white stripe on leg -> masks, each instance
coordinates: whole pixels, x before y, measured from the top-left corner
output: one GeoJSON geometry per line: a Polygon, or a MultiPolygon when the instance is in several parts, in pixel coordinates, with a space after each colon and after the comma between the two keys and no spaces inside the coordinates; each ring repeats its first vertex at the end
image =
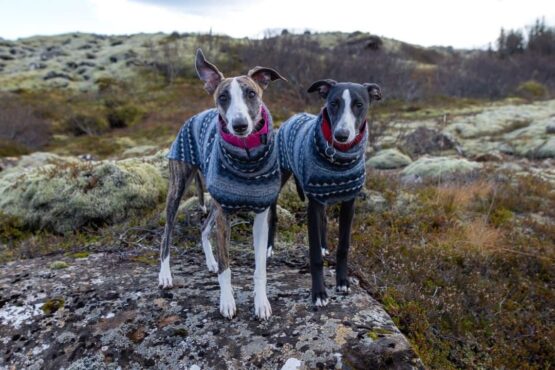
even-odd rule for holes
{"type": "Polygon", "coordinates": [[[266,264],[267,252],[268,230],[268,213],[269,209],[267,209],[261,213],[256,214],[253,227],[253,238],[255,253],[254,291],[254,295],[255,313],[258,318],[263,319],[268,319],[272,313],[270,304],[267,298],[266,287],[266,264]]]}

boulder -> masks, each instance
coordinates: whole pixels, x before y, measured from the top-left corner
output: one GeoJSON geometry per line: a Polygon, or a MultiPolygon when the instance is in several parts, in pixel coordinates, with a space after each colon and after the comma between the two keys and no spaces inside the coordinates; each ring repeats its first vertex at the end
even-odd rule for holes
{"type": "Polygon", "coordinates": [[[413,156],[419,156],[425,154],[431,154],[453,149],[457,149],[457,143],[452,137],[441,132],[435,129],[421,126],[414,131],[403,137],[402,143],[402,148],[407,152],[413,156]]]}
{"type": "Polygon", "coordinates": [[[382,212],[388,208],[388,202],[385,198],[379,191],[370,190],[366,192],[364,197],[357,204],[357,210],[364,212],[382,212]]]}
{"type": "Polygon", "coordinates": [[[535,158],[541,159],[548,158],[555,158],[555,138],[550,138],[550,139],[546,141],[535,149],[532,155],[535,158]]]}
{"type": "Polygon", "coordinates": [[[402,153],[396,149],[386,149],[380,151],[375,155],[366,161],[366,165],[372,168],[379,169],[394,169],[404,167],[413,162],[410,157],[402,153]]]}
{"type": "Polygon", "coordinates": [[[471,175],[481,169],[482,165],[479,163],[456,157],[432,157],[426,156],[419,159],[403,169],[401,173],[402,180],[406,182],[418,182],[424,180],[449,180],[466,176],[471,175]]]}
{"type": "MultiPolygon", "coordinates": [[[[273,316],[268,320],[256,320],[253,313],[253,260],[252,245],[237,245],[232,242],[233,285],[237,314],[232,320],[224,319],[219,312],[219,290],[217,277],[207,270],[201,248],[189,248],[186,253],[171,254],[174,288],[170,291],[157,289],[159,265],[157,252],[139,255],[99,253],[78,260],[56,256],[15,261],[0,268],[0,281],[4,281],[0,311],[0,341],[18,355],[0,357],[0,367],[42,369],[47,362],[51,368],[78,369],[137,369],[149,367],[164,369],[282,369],[285,364],[303,364],[308,369],[425,369],[403,335],[381,305],[368,294],[358,279],[351,277],[351,292],[347,295],[329,290],[330,300],[327,308],[315,310],[310,303],[310,276],[305,267],[307,246],[301,245],[287,250],[277,249],[273,260],[267,266],[267,289],[273,316]],[[69,265],[59,271],[48,266],[57,260],[65,262],[69,265]],[[48,316],[41,308],[49,305],[51,312],[48,316]]],[[[334,274],[325,273],[327,286],[335,286],[334,274]]]]}
{"type": "Polygon", "coordinates": [[[157,158],[146,158],[117,161],[85,162],[81,161],[64,161],[19,171],[8,171],[0,177],[0,208],[6,214],[21,218],[28,229],[35,230],[45,229],[63,234],[78,230],[86,226],[95,226],[120,222],[134,216],[138,216],[154,208],[164,200],[167,183],[163,175],[163,166],[157,167],[157,158]]]}

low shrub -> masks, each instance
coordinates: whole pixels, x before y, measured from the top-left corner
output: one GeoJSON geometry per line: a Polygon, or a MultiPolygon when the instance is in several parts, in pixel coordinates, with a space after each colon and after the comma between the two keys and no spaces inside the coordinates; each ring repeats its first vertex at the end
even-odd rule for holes
{"type": "Polygon", "coordinates": [[[66,130],[72,134],[76,136],[87,135],[91,136],[98,135],[104,132],[108,129],[108,125],[107,121],[100,117],[96,116],[89,115],[77,113],[73,115],[66,120],[64,125],[66,130]]]}
{"type": "Polygon", "coordinates": [[[546,86],[538,82],[533,80],[529,80],[518,85],[516,92],[516,96],[529,100],[533,100],[546,98],[548,95],[548,90],[546,86]]]}

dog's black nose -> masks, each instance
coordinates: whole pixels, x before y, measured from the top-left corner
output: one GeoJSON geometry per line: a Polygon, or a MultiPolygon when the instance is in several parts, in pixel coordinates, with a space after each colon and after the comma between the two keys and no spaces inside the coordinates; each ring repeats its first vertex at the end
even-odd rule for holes
{"type": "Polygon", "coordinates": [[[337,130],[334,132],[334,136],[337,141],[343,143],[347,141],[349,137],[349,131],[346,129],[339,129],[341,130],[337,130]]]}
{"type": "Polygon", "coordinates": [[[232,126],[234,131],[239,134],[242,134],[246,132],[248,127],[248,123],[244,120],[233,120],[232,122],[232,126]]]}

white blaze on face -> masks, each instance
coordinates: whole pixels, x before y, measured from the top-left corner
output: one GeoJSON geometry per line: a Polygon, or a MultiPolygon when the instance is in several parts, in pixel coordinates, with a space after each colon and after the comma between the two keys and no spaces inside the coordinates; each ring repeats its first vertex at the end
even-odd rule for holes
{"type": "Polygon", "coordinates": [[[335,129],[336,131],[342,129],[347,129],[349,133],[347,142],[351,142],[355,138],[356,134],[355,131],[355,127],[356,119],[352,111],[350,91],[347,89],[342,92],[342,97],[344,101],[344,108],[343,112],[335,129]]]}
{"type": "Polygon", "coordinates": [[[233,78],[230,84],[229,92],[231,101],[225,115],[226,116],[227,128],[229,132],[234,133],[232,122],[234,118],[242,118],[247,120],[248,126],[246,133],[243,135],[245,136],[251,133],[253,129],[253,123],[248,111],[248,108],[245,102],[243,92],[237,78],[233,78]]]}

